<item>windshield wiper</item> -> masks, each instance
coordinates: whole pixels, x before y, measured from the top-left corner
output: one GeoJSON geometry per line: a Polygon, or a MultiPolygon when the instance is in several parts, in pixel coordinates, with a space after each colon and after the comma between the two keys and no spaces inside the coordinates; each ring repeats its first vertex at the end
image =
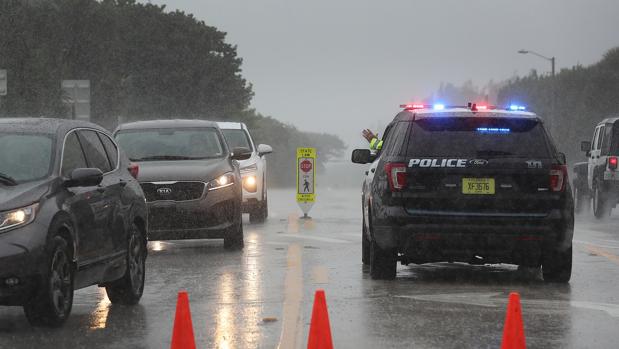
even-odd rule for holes
{"type": "Polygon", "coordinates": [[[1,173],[0,174],[0,182],[2,182],[6,184],[11,186],[15,186],[18,185],[18,182],[13,178],[5,174],[1,173]]]}
{"type": "Polygon", "coordinates": [[[192,157],[176,155],[158,155],[156,156],[150,156],[142,158],[134,159],[129,159],[132,161],[148,161],[167,160],[189,160],[202,159],[200,158],[192,157]]]}

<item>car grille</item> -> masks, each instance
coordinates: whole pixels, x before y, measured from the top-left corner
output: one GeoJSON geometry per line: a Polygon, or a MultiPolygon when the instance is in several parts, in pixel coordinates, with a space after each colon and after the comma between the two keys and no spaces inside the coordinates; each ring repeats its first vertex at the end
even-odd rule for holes
{"type": "Polygon", "coordinates": [[[200,199],[202,197],[205,190],[205,183],[201,182],[180,182],[152,183],[144,182],[146,183],[141,183],[147,202],[160,201],[187,201],[200,199]]]}

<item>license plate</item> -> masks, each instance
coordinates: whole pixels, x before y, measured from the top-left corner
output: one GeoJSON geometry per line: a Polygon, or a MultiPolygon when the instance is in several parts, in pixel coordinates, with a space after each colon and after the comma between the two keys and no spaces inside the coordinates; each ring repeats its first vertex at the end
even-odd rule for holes
{"type": "Polygon", "coordinates": [[[495,195],[495,182],[494,178],[462,178],[462,193],[470,195],[495,195]]]}

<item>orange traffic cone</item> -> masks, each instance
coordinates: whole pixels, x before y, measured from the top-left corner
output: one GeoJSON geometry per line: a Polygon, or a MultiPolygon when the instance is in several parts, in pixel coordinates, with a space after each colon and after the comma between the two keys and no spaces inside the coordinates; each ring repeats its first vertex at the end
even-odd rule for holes
{"type": "Polygon", "coordinates": [[[196,348],[194,336],[188,295],[186,291],[179,291],[178,296],[175,318],[173,332],[172,336],[171,349],[194,349],[196,348]]]}
{"type": "Polygon", "coordinates": [[[501,349],[525,349],[526,345],[520,300],[520,294],[513,292],[509,296],[509,300],[508,304],[501,349]]]}
{"type": "Polygon", "coordinates": [[[308,345],[307,349],[333,349],[333,345],[332,340],[328,312],[324,290],[316,290],[309,333],[308,345]]]}

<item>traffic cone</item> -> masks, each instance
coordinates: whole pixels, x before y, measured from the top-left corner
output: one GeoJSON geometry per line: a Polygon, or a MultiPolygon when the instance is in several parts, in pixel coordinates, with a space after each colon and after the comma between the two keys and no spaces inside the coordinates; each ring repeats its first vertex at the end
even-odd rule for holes
{"type": "Polygon", "coordinates": [[[178,294],[177,304],[172,337],[171,349],[196,349],[193,329],[188,295],[186,291],[180,291],[178,294]]]}
{"type": "Polygon", "coordinates": [[[522,315],[520,300],[520,294],[513,292],[509,296],[509,300],[508,304],[501,349],[526,349],[526,345],[522,315]]]}
{"type": "Polygon", "coordinates": [[[307,349],[333,349],[333,345],[332,340],[328,312],[324,290],[316,290],[309,333],[308,345],[307,349]]]}

